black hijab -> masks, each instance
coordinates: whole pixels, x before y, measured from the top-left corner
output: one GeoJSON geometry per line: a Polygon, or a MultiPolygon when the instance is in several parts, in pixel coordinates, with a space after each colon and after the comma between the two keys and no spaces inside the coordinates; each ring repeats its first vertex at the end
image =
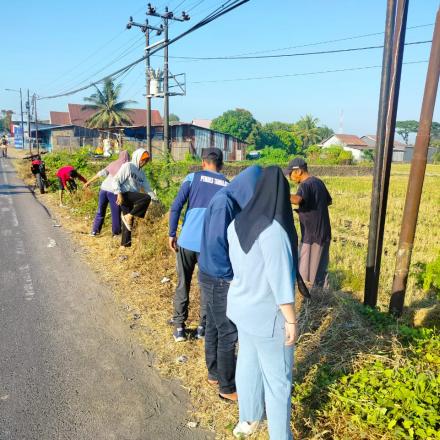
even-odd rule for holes
{"type": "Polygon", "coordinates": [[[303,281],[299,273],[298,266],[298,238],[294,223],[292,208],[290,202],[290,188],[288,182],[280,168],[276,166],[271,166],[264,169],[255,189],[255,193],[248,203],[238,215],[235,220],[235,228],[241,248],[247,254],[261,233],[271,225],[274,220],[279,223],[288,235],[291,245],[294,266],[296,270],[296,275],[299,291],[306,297],[310,297],[308,290],[303,281]]]}

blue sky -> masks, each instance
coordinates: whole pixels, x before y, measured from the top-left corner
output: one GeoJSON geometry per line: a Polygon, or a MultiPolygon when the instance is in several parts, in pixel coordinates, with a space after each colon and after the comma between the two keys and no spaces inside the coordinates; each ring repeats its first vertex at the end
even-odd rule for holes
{"type": "MultiPolygon", "coordinates": [[[[355,71],[266,79],[223,82],[227,79],[282,75],[381,65],[382,49],[368,51],[301,57],[254,60],[202,61],[170,59],[170,71],[175,74],[186,72],[187,78],[187,96],[171,98],[170,110],[186,122],[196,118],[214,118],[226,110],[237,107],[249,109],[261,122],[277,120],[291,122],[308,113],[339,132],[340,115],[343,110],[343,132],[361,135],[375,132],[376,126],[380,73],[380,68],[355,71]],[[200,83],[214,80],[221,82],[200,83]]],[[[74,2],[47,0],[33,1],[2,3],[2,16],[3,54],[0,72],[0,108],[19,110],[18,95],[4,91],[4,87],[28,89],[42,96],[65,91],[99,78],[143,55],[143,36],[139,29],[123,30],[130,14],[138,21],[145,20],[145,3],[138,0],[78,0],[74,2]]],[[[345,41],[274,51],[280,48],[304,45],[383,31],[386,0],[318,0],[312,1],[288,0],[251,0],[240,8],[186,37],[170,47],[170,56],[223,56],[270,50],[267,54],[286,53],[358,47],[383,44],[383,35],[358,38],[345,41]]],[[[403,65],[398,119],[418,119],[426,73],[427,63],[403,65]]],[[[409,6],[408,27],[429,25],[407,30],[407,42],[431,39],[438,0],[412,0],[409,6]]],[[[219,0],[158,0],[155,4],[161,11],[166,4],[177,12],[190,9],[191,21],[186,23],[172,23],[170,37],[175,36],[204,17],[223,2],[219,0]]],[[[123,78],[123,98],[137,100],[137,107],[144,107],[144,67],[141,63],[123,78]]],[[[46,119],[50,110],[66,111],[68,102],[81,103],[84,96],[91,94],[91,90],[68,97],[39,101],[39,116],[46,119]]],[[[405,62],[428,60],[430,44],[405,47],[405,62]]],[[[158,56],[151,59],[153,67],[161,67],[162,59],[158,56]]],[[[162,110],[162,100],[155,99],[152,107],[162,110]]],[[[439,104],[434,119],[440,120],[439,104]]],[[[156,24],[158,19],[151,19],[150,24],[156,24]]]]}

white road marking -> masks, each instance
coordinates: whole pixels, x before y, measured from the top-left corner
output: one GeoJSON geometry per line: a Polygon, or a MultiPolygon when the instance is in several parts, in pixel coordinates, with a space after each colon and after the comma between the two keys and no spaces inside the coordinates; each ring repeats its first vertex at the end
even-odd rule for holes
{"type": "Polygon", "coordinates": [[[31,275],[30,266],[28,265],[24,265],[19,267],[19,271],[21,272],[24,283],[23,285],[24,293],[26,299],[31,299],[35,294],[35,292],[31,275]]]}
{"type": "MultiPolygon", "coordinates": [[[[19,224],[16,212],[14,208],[13,203],[12,196],[9,194],[7,194],[6,197],[8,201],[10,206],[10,210],[12,218],[13,226],[17,228],[19,224]]],[[[5,171],[7,167],[4,167],[3,172],[3,177],[6,184],[9,185],[9,181],[7,175],[5,171]]],[[[2,211],[6,210],[8,208],[2,208],[2,211]]]]}
{"type": "Polygon", "coordinates": [[[57,244],[55,240],[49,237],[49,242],[47,246],[48,248],[52,248],[57,246],[57,244]]]}

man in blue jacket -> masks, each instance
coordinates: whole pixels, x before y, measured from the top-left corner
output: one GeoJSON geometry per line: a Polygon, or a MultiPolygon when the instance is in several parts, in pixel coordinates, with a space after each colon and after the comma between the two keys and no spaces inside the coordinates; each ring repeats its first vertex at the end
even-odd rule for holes
{"type": "MultiPolygon", "coordinates": [[[[189,174],[184,180],[170,210],[169,225],[169,247],[176,253],[178,281],[174,299],[174,313],[172,321],[174,328],[173,336],[176,342],[186,341],[185,323],[188,317],[189,297],[192,276],[199,256],[203,221],[206,209],[214,195],[228,184],[226,177],[220,173],[223,163],[223,155],[221,150],[217,148],[207,148],[202,151],[202,171],[189,174]],[[186,203],[187,207],[180,235],[177,240],[178,223],[183,208],[186,203]]],[[[201,294],[200,303],[200,321],[197,331],[197,336],[200,340],[205,336],[206,313],[205,302],[201,294]]]]}
{"type": "Polygon", "coordinates": [[[217,193],[207,208],[204,220],[199,260],[199,284],[206,306],[205,356],[208,372],[208,382],[214,386],[219,386],[219,396],[223,399],[236,402],[237,398],[235,379],[235,348],[237,341],[237,330],[235,326],[226,316],[227,296],[230,283],[233,277],[233,272],[229,256],[229,248],[227,238],[227,228],[234,218],[246,205],[252,197],[257,183],[261,175],[262,169],[258,166],[252,166],[240,173],[228,186],[217,193]]]}

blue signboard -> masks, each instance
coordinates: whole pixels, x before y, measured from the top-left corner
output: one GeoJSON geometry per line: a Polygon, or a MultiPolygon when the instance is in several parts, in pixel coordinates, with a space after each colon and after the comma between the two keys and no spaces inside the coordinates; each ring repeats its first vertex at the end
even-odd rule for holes
{"type": "Polygon", "coordinates": [[[23,149],[24,148],[23,143],[23,138],[22,136],[23,132],[23,128],[20,126],[15,126],[14,129],[14,142],[15,148],[23,149]]]}

